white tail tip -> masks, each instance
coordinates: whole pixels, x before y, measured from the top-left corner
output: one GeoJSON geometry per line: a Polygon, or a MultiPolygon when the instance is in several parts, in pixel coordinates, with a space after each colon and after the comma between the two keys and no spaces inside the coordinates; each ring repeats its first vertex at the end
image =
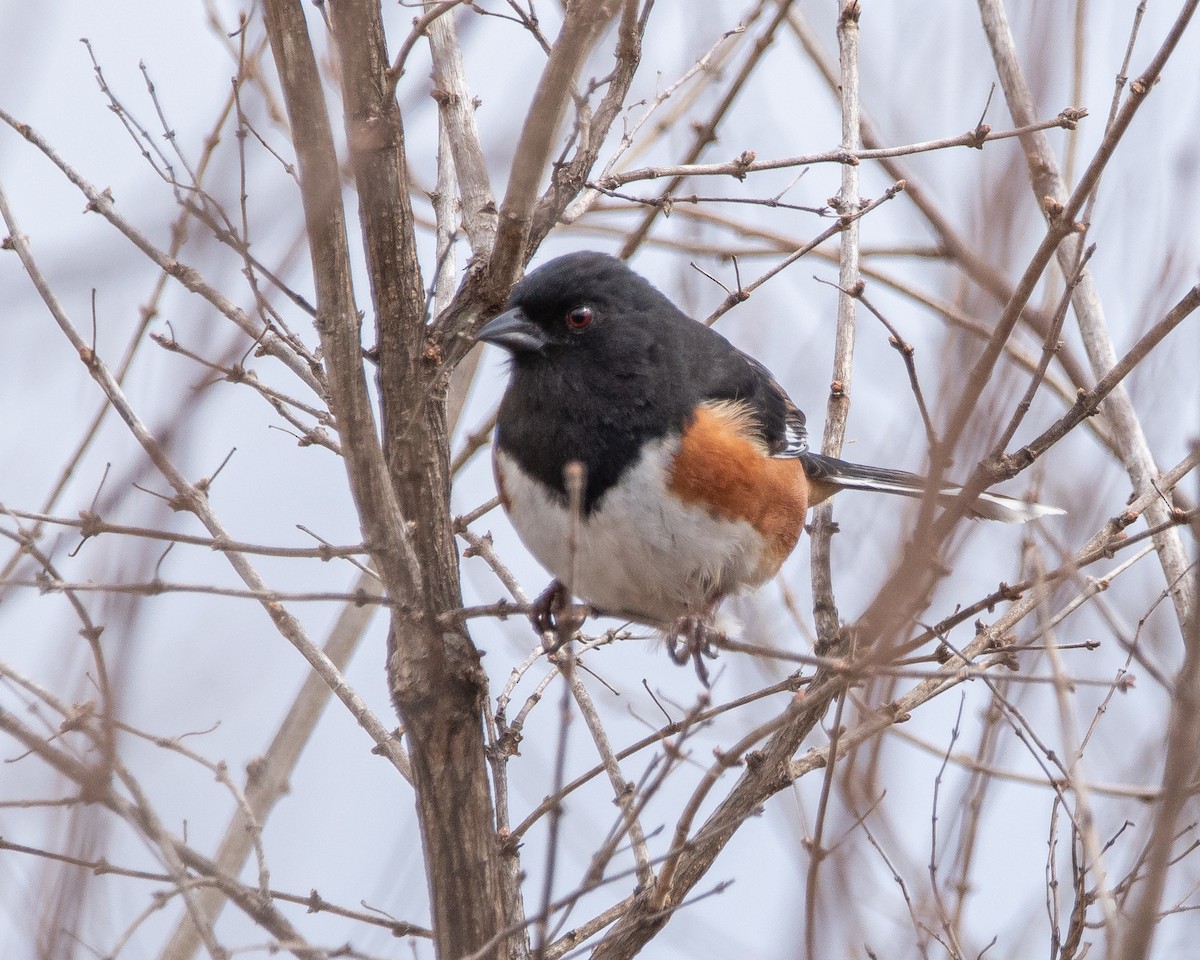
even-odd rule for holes
{"type": "Polygon", "coordinates": [[[983,493],[976,499],[971,511],[974,516],[984,519],[1013,523],[1025,523],[1041,517],[1066,514],[1065,510],[1057,507],[1044,504],[1028,502],[997,494],[983,493]]]}

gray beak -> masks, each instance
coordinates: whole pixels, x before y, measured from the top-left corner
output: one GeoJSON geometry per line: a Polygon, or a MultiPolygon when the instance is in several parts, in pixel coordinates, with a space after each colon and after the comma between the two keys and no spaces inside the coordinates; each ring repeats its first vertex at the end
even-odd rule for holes
{"type": "Polygon", "coordinates": [[[477,339],[497,345],[514,353],[542,351],[550,342],[544,330],[528,318],[520,307],[509,310],[492,319],[478,332],[477,339]]]}

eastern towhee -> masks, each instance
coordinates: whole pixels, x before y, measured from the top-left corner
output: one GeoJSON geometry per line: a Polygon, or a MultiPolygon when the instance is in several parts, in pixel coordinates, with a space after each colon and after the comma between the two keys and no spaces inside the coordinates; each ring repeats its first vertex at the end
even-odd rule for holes
{"type": "MultiPolygon", "coordinates": [[[[500,407],[493,453],[495,476],[501,502],[526,547],[556,578],[535,609],[534,625],[543,631],[567,601],[563,583],[600,612],[663,625],[669,638],[696,637],[724,597],[772,578],[798,541],[808,508],[842,489],[861,489],[921,498],[927,482],[916,474],[849,463],[808,450],[805,418],[767,369],[714,331],[684,314],[649,282],[609,255],[582,251],[559,257],[532,272],[514,287],[507,310],[483,326],[478,337],[512,353],[510,379],[500,407]],[[581,507],[574,536],[564,469],[574,460],[584,468],[581,507]]],[[[1063,510],[985,492],[971,506],[975,517],[1019,523],[1063,510]]],[[[958,487],[944,486],[938,496],[948,500],[958,496],[958,487]]]]}

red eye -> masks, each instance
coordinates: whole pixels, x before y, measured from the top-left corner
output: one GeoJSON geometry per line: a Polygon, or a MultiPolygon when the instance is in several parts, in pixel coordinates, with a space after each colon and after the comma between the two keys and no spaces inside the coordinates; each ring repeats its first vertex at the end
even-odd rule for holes
{"type": "Polygon", "coordinates": [[[592,311],[589,307],[583,306],[579,306],[571,309],[567,314],[566,319],[567,326],[572,330],[577,331],[581,331],[587,328],[592,321],[593,315],[592,311]]]}

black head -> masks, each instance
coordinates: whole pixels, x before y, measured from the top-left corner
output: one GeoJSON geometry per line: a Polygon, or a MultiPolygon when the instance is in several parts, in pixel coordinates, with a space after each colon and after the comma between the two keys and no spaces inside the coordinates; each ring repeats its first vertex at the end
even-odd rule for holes
{"type": "Polygon", "coordinates": [[[662,333],[661,327],[686,318],[654,287],[619,260],[606,254],[586,251],[560,256],[529,274],[513,288],[507,311],[484,326],[478,338],[508,349],[519,363],[570,362],[577,360],[604,361],[605,355],[618,349],[623,356],[635,356],[662,333]]]}
{"type": "Polygon", "coordinates": [[[596,252],[579,252],[559,257],[532,272],[513,288],[508,310],[483,327],[478,338],[505,348],[513,357],[509,383],[499,412],[497,445],[550,488],[563,493],[563,468],[566,461],[581,461],[586,468],[585,509],[589,510],[630,464],[636,461],[645,442],[681,428],[693,405],[687,373],[696,350],[686,348],[694,336],[703,340],[717,335],[684,315],[667,298],[618,259],[596,252]]]}

